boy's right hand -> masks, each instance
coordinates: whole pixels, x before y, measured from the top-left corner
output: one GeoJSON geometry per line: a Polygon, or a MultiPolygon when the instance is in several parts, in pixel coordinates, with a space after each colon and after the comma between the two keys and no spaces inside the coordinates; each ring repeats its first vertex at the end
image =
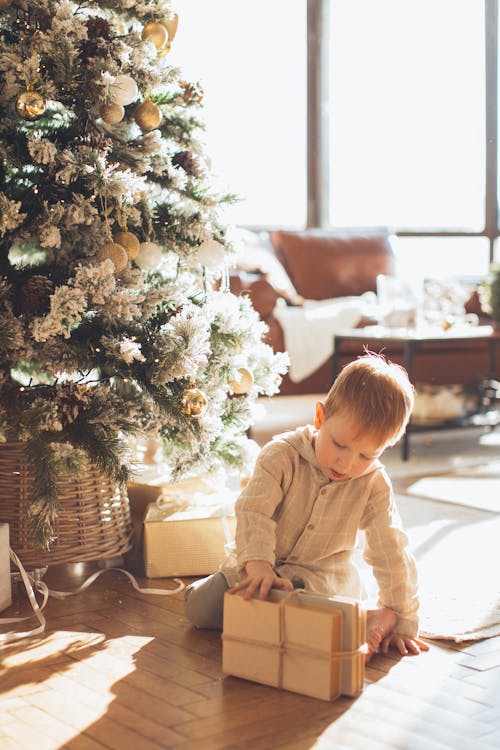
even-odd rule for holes
{"type": "Polygon", "coordinates": [[[293,583],[287,578],[282,578],[276,575],[272,567],[267,561],[259,560],[246,562],[245,569],[247,576],[243,580],[228,590],[229,595],[241,590],[245,590],[244,599],[249,600],[258,589],[258,598],[261,600],[266,600],[271,588],[281,588],[288,591],[293,591],[293,583]]]}

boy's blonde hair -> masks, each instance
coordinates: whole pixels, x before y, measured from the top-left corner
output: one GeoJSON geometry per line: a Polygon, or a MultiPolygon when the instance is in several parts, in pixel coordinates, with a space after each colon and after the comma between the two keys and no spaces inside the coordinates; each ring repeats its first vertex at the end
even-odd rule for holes
{"type": "Polygon", "coordinates": [[[328,394],[325,402],[324,413],[326,419],[338,413],[348,416],[360,427],[360,432],[365,432],[379,440],[386,446],[395,444],[403,435],[411,414],[414,402],[414,389],[404,368],[385,359],[382,355],[369,352],[345,366],[335,381],[328,394]]]}

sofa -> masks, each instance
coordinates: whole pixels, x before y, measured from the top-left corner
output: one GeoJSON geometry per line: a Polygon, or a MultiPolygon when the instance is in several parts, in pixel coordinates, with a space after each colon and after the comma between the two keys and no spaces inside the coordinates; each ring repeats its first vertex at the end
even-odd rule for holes
{"type": "MultiPolygon", "coordinates": [[[[365,300],[367,304],[359,309],[355,323],[344,327],[367,326],[378,322],[379,309],[374,302],[378,275],[395,275],[395,259],[389,234],[384,228],[370,231],[332,231],[313,229],[292,231],[282,230],[254,233],[243,230],[236,242],[237,256],[230,274],[230,289],[236,294],[247,294],[260,317],[268,326],[267,341],[275,351],[286,351],[284,328],[280,319],[284,310],[289,313],[294,309],[324,301],[332,305],[337,301],[352,305],[354,300],[365,300]]],[[[447,344],[446,358],[439,354],[439,344],[428,344],[416,353],[413,364],[413,379],[416,384],[473,384],[491,375],[488,345],[484,340],[447,344]]],[[[317,369],[303,378],[284,377],[279,395],[326,393],[332,383],[332,366],[330,356],[317,369]]],[[[490,322],[481,307],[477,293],[468,290],[464,305],[465,312],[477,314],[481,323],[490,322]]],[[[340,367],[362,354],[362,345],[345,345],[342,349],[340,367]]],[[[384,353],[390,360],[404,365],[404,349],[399,346],[385,346],[384,353]]],[[[497,347],[496,373],[500,373],[500,347],[497,347]]],[[[377,352],[376,341],[368,348],[377,352]]]]}

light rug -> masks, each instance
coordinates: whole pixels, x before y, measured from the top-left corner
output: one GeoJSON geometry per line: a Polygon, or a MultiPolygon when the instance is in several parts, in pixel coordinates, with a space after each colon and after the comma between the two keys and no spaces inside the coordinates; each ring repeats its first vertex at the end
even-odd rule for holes
{"type": "MultiPolygon", "coordinates": [[[[417,561],[421,610],[420,623],[422,636],[459,642],[472,641],[500,635],[500,515],[475,508],[449,504],[398,493],[396,499],[409,540],[410,547],[417,561]]],[[[370,568],[359,557],[358,562],[363,571],[363,578],[371,607],[376,599],[377,587],[370,568]]]]}
{"type": "Polygon", "coordinates": [[[500,516],[477,511],[469,513],[469,517],[436,514],[435,520],[408,529],[411,546],[417,560],[421,606],[421,634],[426,637],[449,639],[457,642],[478,640],[500,634],[500,516]]]}
{"type": "Polygon", "coordinates": [[[444,638],[456,641],[476,640],[500,634],[500,519],[495,516],[464,525],[456,524],[446,519],[438,519],[429,525],[428,530],[417,529],[410,533],[410,538],[417,561],[419,574],[421,609],[421,634],[431,638],[444,638]],[[415,539],[420,533],[425,535],[420,543],[415,539]],[[435,543],[428,544],[434,536],[435,543]]]}
{"type": "Polygon", "coordinates": [[[500,513],[500,461],[491,461],[483,464],[455,469],[453,472],[406,478],[397,482],[397,488],[399,492],[407,495],[435,500],[485,510],[496,513],[500,513]]]}

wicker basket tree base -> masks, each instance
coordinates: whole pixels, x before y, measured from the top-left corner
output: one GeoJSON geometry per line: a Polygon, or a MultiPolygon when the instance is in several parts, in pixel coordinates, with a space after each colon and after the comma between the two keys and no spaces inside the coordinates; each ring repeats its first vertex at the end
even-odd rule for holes
{"type": "Polygon", "coordinates": [[[41,550],[33,543],[32,534],[27,523],[26,514],[33,478],[33,472],[25,456],[23,443],[6,443],[0,445],[0,522],[9,523],[10,541],[11,547],[25,566],[41,567],[61,563],[98,560],[122,555],[132,548],[132,527],[128,497],[125,489],[118,488],[114,482],[100,474],[90,462],[81,476],[64,476],[57,483],[60,507],[55,528],[55,540],[49,551],[41,550]]]}

